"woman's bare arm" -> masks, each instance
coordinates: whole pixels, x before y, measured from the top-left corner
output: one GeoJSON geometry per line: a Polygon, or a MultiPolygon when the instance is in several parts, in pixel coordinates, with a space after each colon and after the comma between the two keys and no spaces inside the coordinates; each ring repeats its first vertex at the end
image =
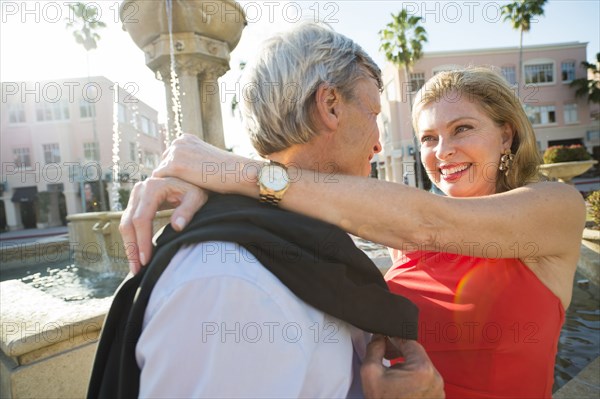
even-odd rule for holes
{"type": "MultiPolygon", "coordinates": [[[[281,207],[332,223],[349,232],[369,240],[402,250],[425,249],[485,257],[534,258],[545,256],[565,256],[577,251],[585,218],[585,206],[579,193],[573,188],[562,183],[537,183],[505,193],[475,198],[452,198],[439,196],[400,184],[359,177],[330,174],[320,174],[312,171],[291,169],[290,173],[293,183],[280,203],[281,207]]],[[[174,176],[210,191],[239,194],[258,198],[257,174],[260,163],[212,147],[192,137],[186,136],[178,141],[167,152],[163,161],[154,174],[155,178],[174,176]]],[[[146,190],[129,212],[128,220],[122,227],[124,237],[132,237],[143,249],[151,245],[136,238],[144,235],[127,233],[148,225],[150,217],[156,209],[151,198],[161,197],[160,190],[166,190],[164,186],[156,185],[156,191],[146,190]]],[[[180,213],[187,222],[198,207],[187,205],[188,214],[180,213]]]]}
{"type": "Polygon", "coordinates": [[[574,247],[578,249],[585,218],[585,206],[580,194],[573,188],[562,183],[537,183],[501,194],[474,198],[452,198],[439,196],[400,184],[349,176],[337,176],[334,181],[326,182],[326,175],[315,175],[316,179],[304,177],[293,183],[280,204],[281,207],[332,223],[351,233],[372,241],[403,250],[425,249],[483,257],[530,258],[545,256],[561,256],[572,252],[574,247]]]}

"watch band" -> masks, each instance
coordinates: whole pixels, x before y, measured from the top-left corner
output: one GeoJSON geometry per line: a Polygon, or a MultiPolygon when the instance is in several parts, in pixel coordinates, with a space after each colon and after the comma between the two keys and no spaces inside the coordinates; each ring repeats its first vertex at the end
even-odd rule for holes
{"type": "Polygon", "coordinates": [[[279,201],[280,203],[280,198],[277,197],[271,194],[260,194],[259,197],[259,201],[262,203],[266,203],[274,206],[278,206],[279,201]]]}

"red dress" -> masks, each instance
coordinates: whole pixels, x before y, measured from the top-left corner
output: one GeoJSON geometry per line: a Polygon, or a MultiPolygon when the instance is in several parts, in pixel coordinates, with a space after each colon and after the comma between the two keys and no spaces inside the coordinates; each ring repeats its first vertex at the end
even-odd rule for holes
{"type": "Polygon", "coordinates": [[[444,379],[446,398],[551,398],[555,358],[560,331],[564,320],[564,309],[559,299],[519,259],[486,259],[443,253],[418,251],[404,255],[405,264],[397,261],[385,276],[391,291],[410,299],[420,308],[419,325],[419,340],[444,379]]]}

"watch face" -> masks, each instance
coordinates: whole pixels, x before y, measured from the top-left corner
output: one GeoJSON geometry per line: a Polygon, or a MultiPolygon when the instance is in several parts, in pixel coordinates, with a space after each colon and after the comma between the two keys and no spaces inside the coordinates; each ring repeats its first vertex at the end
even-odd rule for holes
{"type": "Polygon", "coordinates": [[[260,180],[261,184],[265,186],[274,191],[279,191],[285,188],[288,183],[287,175],[285,171],[282,167],[275,165],[269,165],[263,166],[262,172],[260,176],[260,180]]]}

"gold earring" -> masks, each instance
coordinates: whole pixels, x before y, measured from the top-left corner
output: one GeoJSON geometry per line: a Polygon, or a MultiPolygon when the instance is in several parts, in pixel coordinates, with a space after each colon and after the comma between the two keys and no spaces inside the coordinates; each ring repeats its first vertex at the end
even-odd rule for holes
{"type": "Polygon", "coordinates": [[[505,176],[507,176],[514,160],[514,154],[512,154],[510,148],[507,148],[503,153],[503,154],[500,159],[499,169],[500,171],[504,171],[505,176]]]}

